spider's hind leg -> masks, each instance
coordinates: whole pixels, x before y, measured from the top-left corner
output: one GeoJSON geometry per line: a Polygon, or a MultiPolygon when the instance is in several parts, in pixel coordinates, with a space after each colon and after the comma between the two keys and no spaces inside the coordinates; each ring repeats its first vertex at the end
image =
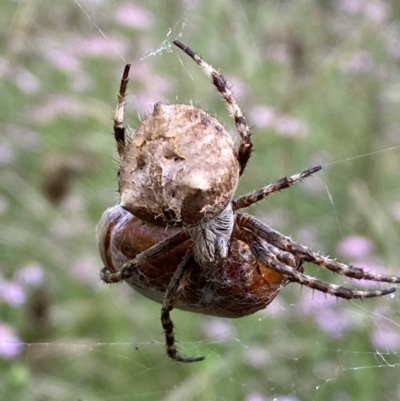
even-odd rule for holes
{"type": "Polygon", "coordinates": [[[221,94],[227,104],[228,109],[234,118],[236,127],[241,139],[238,151],[237,157],[240,167],[240,175],[242,175],[250,158],[253,144],[251,140],[250,129],[243,114],[230,89],[224,77],[210,65],[207,63],[191,49],[177,40],[174,40],[173,43],[195,61],[199,66],[213,81],[213,83],[221,94]]]}
{"type": "Polygon", "coordinates": [[[181,294],[184,289],[186,283],[190,272],[187,265],[192,257],[192,252],[189,251],[182,260],[174,274],[167,288],[164,298],[161,313],[161,320],[165,335],[167,353],[170,358],[179,362],[186,362],[186,363],[202,361],[205,357],[182,357],[176,349],[173,323],[170,317],[170,313],[173,309],[181,294]]]}

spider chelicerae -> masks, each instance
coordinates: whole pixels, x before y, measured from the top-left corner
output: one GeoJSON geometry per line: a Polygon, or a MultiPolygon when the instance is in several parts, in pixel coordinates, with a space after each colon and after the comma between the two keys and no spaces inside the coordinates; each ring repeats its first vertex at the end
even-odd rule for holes
{"type": "Polygon", "coordinates": [[[222,76],[189,48],[177,40],[175,45],[191,57],[210,78],[224,99],[235,122],[240,141],[237,147],[221,124],[202,110],[190,105],[172,105],[156,104],[153,111],[132,134],[123,125],[124,102],[128,81],[130,65],[126,65],[121,82],[114,122],[114,133],[119,156],[119,191],[121,195],[120,203],[105,211],[98,225],[98,242],[101,256],[105,265],[100,275],[105,283],[125,281],[143,295],[162,304],[161,321],[165,333],[167,354],[174,360],[184,362],[201,361],[204,357],[184,357],[177,351],[170,312],[176,308],[198,313],[230,318],[246,316],[266,307],[287,283],[294,282],[334,296],[347,299],[379,297],[395,292],[395,288],[369,291],[357,290],[321,281],[303,273],[303,262],[309,262],[348,277],[379,282],[400,283],[400,277],[377,274],[326,257],[276,231],[252,216],[237,212],[276,192],[285,189],[320,170],[318,166],[279,180],[247,195],[233,200],[233,195],[239,178],[244,172],[252,150],[250,131],[243,114],[222,76]]]}

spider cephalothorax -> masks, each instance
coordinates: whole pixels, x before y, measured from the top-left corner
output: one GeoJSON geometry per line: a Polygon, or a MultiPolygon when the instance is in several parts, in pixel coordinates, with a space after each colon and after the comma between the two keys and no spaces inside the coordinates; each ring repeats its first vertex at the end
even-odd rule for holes
{"type": "Polygon", "coordinates": [[[376,297],[394,292],[395,288],[370,291],[356,290],[324,282],[303,274],[303,262],[309,262],[345,276],[379,282],[400,283],[400,277],[370,273],[360,268],[346,265],[321,255],[281,234],[250,215],[238,214],[238,210],[246,207],[317,172],[321,167],[315,167],[282,179],[239,199],[232,200],[239,176],[245,171],[252,147],[248,125],[223,77],[190,49],[178,41],[173,42],[192,58],[210,77],[225,100],[234,119],[241,140],[237,149],[221,124],[202,110],[189,105],[170,105],[156,104],[153,112],[127,140],[123,123],[124,98],[128,82],[129,64],[124,70],[114,122],[114,130],[120,161],[119,184],[122,202],[105,211],[98,226],[98,241],[101,256],[105,266],[101,274],[103,281],[112,283],[124,280],[136,290],[152,300],[162,303],[161,320],[165,332],[167,352],[172,359],[184,362],[200,361],[203,357],[187,358],[180,355],[176,348],[170,312],[174,308],[222,317],[243,317],[266,307],[288,282],[295,282],[332,295],[346,299],[376,297]]]}

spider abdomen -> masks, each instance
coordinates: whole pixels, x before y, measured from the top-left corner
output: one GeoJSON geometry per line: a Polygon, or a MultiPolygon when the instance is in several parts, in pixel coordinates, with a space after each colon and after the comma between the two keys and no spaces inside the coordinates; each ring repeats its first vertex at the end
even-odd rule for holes
{"type": "Polygon", "coordinates": [[[153,111],[130,137],[120,153],[120,172],[119,185],[121,196],[121,205],[127,210],[141,219],[154,224],[165,225],[177,224],[192,227],[210,220],[219,215],[231,200],[236,189],[239,175],[239,167],[232,137],[219,122],[204,111],[191,105],[178,104],[168,105],[158,102],[154,107],[153,111]]]}
{"type": "MultiPolygon", "coordinates": [[[[187,311],[216,316],[234,318],[246,316],[266,307],[275,298],[279,291],[287,282],[283,276],[257,262],[244,242],[234,238],[231,245],[227,258],[216,263],[205,264],[200,267],[193,259],[189,263],[191,272],[190,279],[175,307],[187,311]]],[[[118,204],[105,211],[98,226],[98,243],[101,256],[106,267],[115,272],[119,270],[126,263],[148,248],[178,232],[179,228],[171,228],[167,229],[144,222],[126,211],[118,204]]],[[[193,246],[192,239],[188,240],[163,256],[155,263],[145,265],[134,271],[131,277],[125,281],[133,288],[146,297],[162,304],[166,290],[177,267],[188,249],[193,246]]]]}

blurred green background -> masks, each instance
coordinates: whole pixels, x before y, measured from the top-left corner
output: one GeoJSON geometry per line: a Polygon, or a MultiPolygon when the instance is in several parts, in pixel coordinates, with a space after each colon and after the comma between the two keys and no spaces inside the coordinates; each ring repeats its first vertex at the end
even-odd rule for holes
{"type": "MultiPolygon", "coordinates": [[[[378,272],[400,275],[400,3],[379,0],[229,1],[152,1],[88,0],[53,2],[49,0],[2,0],[0,7],[0,301],[0,400],[136,400],[194,400],[297,401],[400,400],[400,299],[398,294],[380,299],[349,302],[324,296],[291,283],[266,310],[239,320],[220,319],[178,311],[172,312],[182,353],[207,356],[204,362],[191,365],[176,364],[165,355],[163,335],[159,318],[160,306],[133,292],[126,284],[108,287],[99,281],[101,264],[94,235],[95,227],[103,211],[117,201],[112,120],[120,78],[125,61],[133,63],[126,109],[126,123],[134,128],[155,102],[193,102],[218,116],[234,133],[234,126],[217,91],[192,61],[169,44],[177,37],[225,74],[252,128],[255,151],[237,193],[242,194],[319,163],[325,168],[318,175],[249,209],[267,224],[320,251],[378,272]]],[[[375,285],[347,280],[307,265],[307,273],[337,283],[366,288],[375,285]]]]}

